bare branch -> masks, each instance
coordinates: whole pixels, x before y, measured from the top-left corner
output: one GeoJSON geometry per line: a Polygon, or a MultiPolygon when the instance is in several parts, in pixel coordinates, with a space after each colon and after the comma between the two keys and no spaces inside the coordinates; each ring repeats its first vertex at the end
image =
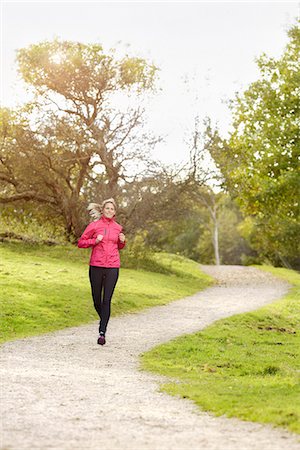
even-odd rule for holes
{"type": "Polygon", "coordinates": [[[0,173],[0,180],[5,181],[8,183],[9,183],[16,187],[17,185],[17,183],[15,179],[14,179],[10,176],[6,174],[2,173],[0,173]]]}
{"type": "Polygon", "coordinates": [[[43,197],[34,192],[22,192],[24,193],[15,194],[9,197],[0,197],[0,203],[8,203],[17,201],[22,200],[32,200],[37,201],[41,203],[44,203],[48,204],[57,205],[57,202],[54,200],[49,198],[43,197]]]}

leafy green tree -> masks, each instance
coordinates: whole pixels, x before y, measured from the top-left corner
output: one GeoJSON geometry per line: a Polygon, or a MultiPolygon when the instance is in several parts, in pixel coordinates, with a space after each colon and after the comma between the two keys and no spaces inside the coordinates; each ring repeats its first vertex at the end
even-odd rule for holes
{"type": "Polygon", "coordinates": [[[141,104],[143,93],[154,88],[156,68],[142,59],[127,56],[118,60],[113,52],[105,54],[101,45],[56,40],[32,45],[27,48],[19,50],[17,56],[20,73],[34,95],[32,102],[17,113],[6,109],[2,110],[0,174],[0,203],[6,203],[30,201],[38,205],[43,204],[51,213],[62,216],[69,239],[79,235],[83,227],[84,210],[88,201],[97,201],[89,195],[96,194],[101,198],[109,196],[120,198],[125,185],[130,182],[142,172],[146,173],[150,164],[148,150],[157,141],[140,130],[143,120],[142,106],[127,106],[141,104]]]}
{"type": "Polygon", "coordinates": [[[248,236],[252,244],[261,254],[276,263],[287,264],[299,255],[300,229],[299,230],[300,153],[300,29],[298,23],[288,31],[289,41],[282,57],[277,60],[263,55],[257,60],[260,71],[260,79],[250,85],[244,93],[238,95],[231,105],[233,114],[233,129],[228,140],[221,139],[217,131],[207,127],[210,136],[209,149],[224,178],[224,185],[240,205],[244,214],[252,218],[248,225],[248,236]]]}

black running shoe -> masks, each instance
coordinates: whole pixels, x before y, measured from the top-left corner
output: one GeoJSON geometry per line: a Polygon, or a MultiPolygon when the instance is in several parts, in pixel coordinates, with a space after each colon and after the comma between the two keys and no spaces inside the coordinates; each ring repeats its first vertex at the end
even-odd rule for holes
{"type": "Polygon", "coordinates": [[[97,341],[97,344],[102,345],[104,345],[106,341],[105,339],[105,335],[104,334],[100,334],[97,341]]]}

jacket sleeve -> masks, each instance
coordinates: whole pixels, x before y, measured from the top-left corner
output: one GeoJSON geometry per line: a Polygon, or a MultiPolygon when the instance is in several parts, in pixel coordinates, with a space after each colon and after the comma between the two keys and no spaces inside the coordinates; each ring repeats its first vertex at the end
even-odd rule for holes
{"type": "MultiPolygon", "coordinates": [[[[126,241],[125,241],[122,243],[119,238],[118,240],[118,249],[123,249],[125,247],[126,243],[126,241]]],[[[121,228],[120,233],[123,233],[123,228],[121,228]]]]}
{"type": "Polygon", "coordinates": [[[118,244],[118,249],[121,249],[125,247],[126,243],[126,241],[125,241],[122,243],[119,239],[118,244]]]}
{"type": "Polygon", "coordinates": [[[91,247],[96,245],[96,238],[92,238],[92,237],[94,233],[94,224],[92,223],[90,223],[86,228],[81,237],[79,238],[78,243],[78,247],[81,248],[86,248],[91,247]]]}

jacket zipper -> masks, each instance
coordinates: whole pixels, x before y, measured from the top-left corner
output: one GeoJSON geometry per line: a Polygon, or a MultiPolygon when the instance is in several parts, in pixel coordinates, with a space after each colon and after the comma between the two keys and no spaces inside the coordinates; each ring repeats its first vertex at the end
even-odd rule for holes
{"type": "MultiPolygon", "coordinates": [[[[109,244],[109,240],[110,228],[109,230],[110,223],[108,223],[107,228],[108,226],[107,231],[108,231],[107,236],[107,240],[109,244]]],[[[106,267],[108,263],[108,254],[106,254],[106,267]]],[[[105,236],[106,234],[106,228],[105,230],[105,236]]]]}

